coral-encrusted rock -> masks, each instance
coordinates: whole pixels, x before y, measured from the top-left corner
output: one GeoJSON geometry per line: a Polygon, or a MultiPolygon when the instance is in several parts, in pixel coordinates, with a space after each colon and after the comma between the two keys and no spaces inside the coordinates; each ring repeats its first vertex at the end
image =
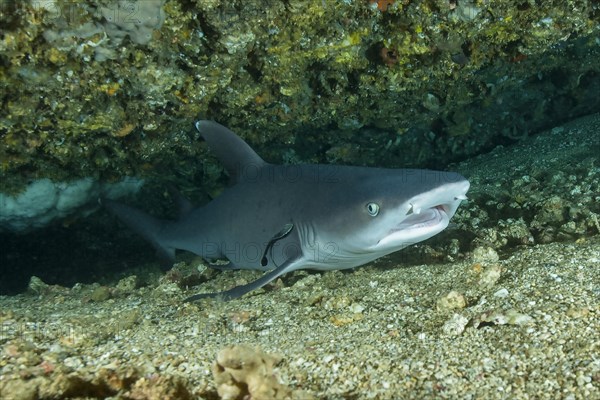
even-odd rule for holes
{"type": "Polygon", "coordinates": [[[243,345],[228,346],[218,352],[217,358],[213,366],[213,375],[219,396],[225,400],[233,400],[249,398],[260,400],[268,400],[292,398],[292,390],[279,382],[273,372],[274,366],[280,362],[281,356],[264,353],[262,350],[243,345]]]}

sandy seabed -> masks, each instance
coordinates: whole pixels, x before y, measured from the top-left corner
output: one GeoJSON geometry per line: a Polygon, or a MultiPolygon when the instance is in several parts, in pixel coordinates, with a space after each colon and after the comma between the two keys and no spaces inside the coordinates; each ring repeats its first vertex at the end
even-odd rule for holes
{"type": "MultiPolygon", "coordinates": [[[[195,292],[221,289],[256,279],[258,272],[240,271],[213,274],[210,281],[192,289],[181,288],[171,278],[144,285],[133,275],[112,286],[78,285],[72,288],[49,286],[33,278],[27,294],[0,297],[0,399],[61,399],[74,398],[165,399],[271,398],[382,399],[443,398],[460,399],[600,399],[600,235],[591,234],[570,241],[508,246],[499,252],[483,243],[434,263],[405,265],[392,256],[350,272],[313,273],[300,270],[271,286],[230,302],[206,300],[190,305],[180,301],[195,292]]],[[[599,119],[597,115],[582,122],[596,129],[599,119]]]]}

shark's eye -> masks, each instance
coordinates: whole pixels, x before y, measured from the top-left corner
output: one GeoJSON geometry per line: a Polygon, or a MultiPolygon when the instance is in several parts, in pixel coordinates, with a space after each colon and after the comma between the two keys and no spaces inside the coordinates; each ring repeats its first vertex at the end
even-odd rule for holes
{"type": "Polygon", "coordinates": [[[373,216],[373,217],[378,215],[379,211],[379,205],[376,203],[368,203],[366,206],[369,215],[373,216]]]}

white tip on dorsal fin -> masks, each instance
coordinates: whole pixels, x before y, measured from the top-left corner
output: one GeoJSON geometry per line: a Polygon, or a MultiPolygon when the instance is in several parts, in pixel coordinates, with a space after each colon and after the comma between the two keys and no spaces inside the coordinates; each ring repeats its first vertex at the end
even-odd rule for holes
{"type": "Polygon", "coordinates": [[[201,120],[195,123],[196,128],[224,166],[228,173],[232,183],[239,181],[249,170],[253,173],[258,169],[266,165],[265,161],[243,140],[233,132],[227,128],[213,121],[201,120]]]}

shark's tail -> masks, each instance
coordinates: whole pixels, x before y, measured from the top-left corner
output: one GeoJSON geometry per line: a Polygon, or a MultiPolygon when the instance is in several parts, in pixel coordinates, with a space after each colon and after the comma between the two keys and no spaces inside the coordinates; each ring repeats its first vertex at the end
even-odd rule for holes
{"type": "Polygon", "coordinates": [[[125,225],[151,243],[155,247],[157,254],[160,259],[162,264],[166,266],[171,266],[175,260],[175,249],[162,244],[159,239],[159,234],[167,222],[151,216],[140,210],[133,208],[112,200],[106,199],[101,199],[101,203],[113,214],[117,216],[125,225]]]}

